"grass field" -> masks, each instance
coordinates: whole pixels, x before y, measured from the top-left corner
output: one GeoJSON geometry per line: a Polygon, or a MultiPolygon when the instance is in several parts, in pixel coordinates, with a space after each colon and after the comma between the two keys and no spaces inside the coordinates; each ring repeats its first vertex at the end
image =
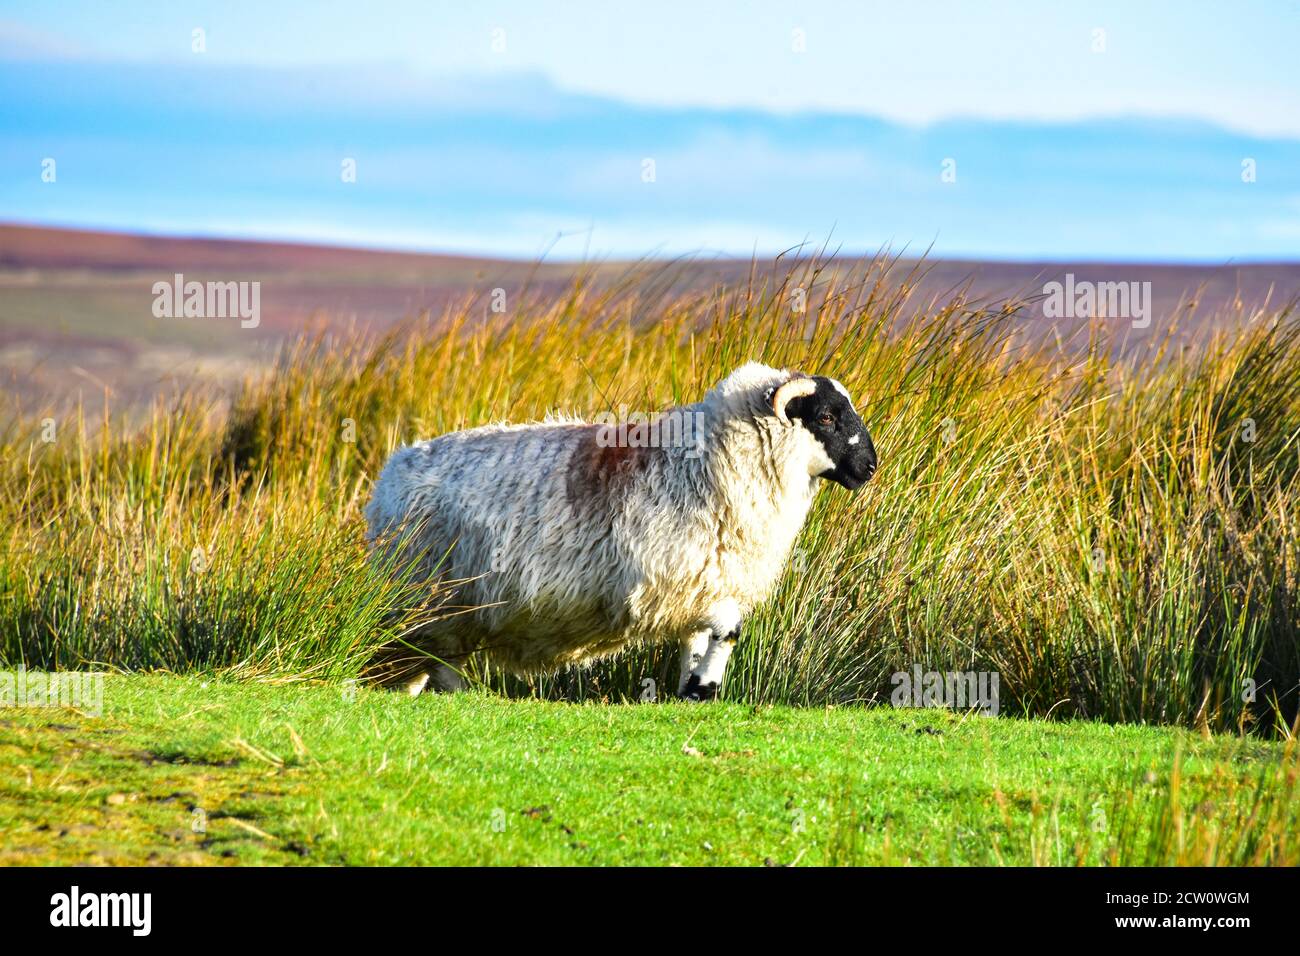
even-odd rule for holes
{"type": "Polygon", "coordinates": [[[233,864],[1013,864],[1300,864],[1300,807],[1295,746],[1160,728],[982,718],[937,710],[838,708],[661,703],[610,705],[507,700],[481,692],[415,699],[363,689],[286,687],[156,676],[107,678],[102,716],[28,709],[0,711],[0,863],[233,864]]]}

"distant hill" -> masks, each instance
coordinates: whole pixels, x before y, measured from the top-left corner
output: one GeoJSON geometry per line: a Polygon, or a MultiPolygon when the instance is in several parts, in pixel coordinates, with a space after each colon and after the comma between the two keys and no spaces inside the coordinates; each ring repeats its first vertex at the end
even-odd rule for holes
{"type": "Polygon", "coordinates": [[[0,223],[0,269],[86,269],[98,271],[121,271],[182,268],[195,270],[224,269],[250,271],[328,271],[343,274],[367,274],[380,272],[390,276],[467,276],[506,265],[503,261],[454,255],[436,255],[346,248],[312,244],[179,237],[117,232],[79,230],[0,223]]]}
{"type": "MultiPolygon", "coordinates": [[[[247,372],[266,364],[278,343],[309,328],[382,327],[426,310],[436,313],[449,302],[499,287],[515,291],[526,282],[540,290],[563,288],[580,266],[570,263],[543,263],[310,245],[69,230],[0,224],[0,387],[32,403],[80,397],[95,400],[106,390],[120,401],[138,401],[199,379],[225,389],[247,372]],[[257,329],[242,329],[235,320],[159,319],[152,314],[153,284],[180,273],[196,281],[260,281],[261,321],[257,329]]],[[[1300,294],[1300,263],[1205,266],[928,260],[916,285],[914,303],[947,297],[959,286],[986,300],[1041,295],[1045,284],[1073,275],[1076,282],[1150,281],[1154,321],[1149,329],[1133,331],[1134,340],[1160,332],[1181,301],[1197,300],[1196,325],[1218,320],[1239,301],[1246,308],[1281,303],[1300,294]]],[[[745,282],[752,271],[779,274],[786,265],[702,256],[665,265],[678,288],[745,282]]],[[[591,267],[600,281],[612,281],[631,265],[609,261],[591,267]]],[[[1024,317],[1048,335],[1054,324],[1038,311],[1024,317]]],[[[896,270],[900,279],[916,263],[908,259],[896,270]]]]}

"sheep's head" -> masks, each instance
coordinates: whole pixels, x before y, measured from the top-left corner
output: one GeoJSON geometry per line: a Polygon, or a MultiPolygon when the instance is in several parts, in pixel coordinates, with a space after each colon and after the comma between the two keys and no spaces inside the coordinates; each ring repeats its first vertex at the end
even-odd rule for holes
{"type": "Polygon", "coordinates": [[[797,374],[780,385],[769,390],[768,397],[773,412],[783,425],[805,431],[808,446],[810,475],[834,481],[849,490],[854,490],[870,479],[877,469],[877,454],[865,424],[854,408],[848,392],[838,381],[822,376],[811,377],[797,374]]]}

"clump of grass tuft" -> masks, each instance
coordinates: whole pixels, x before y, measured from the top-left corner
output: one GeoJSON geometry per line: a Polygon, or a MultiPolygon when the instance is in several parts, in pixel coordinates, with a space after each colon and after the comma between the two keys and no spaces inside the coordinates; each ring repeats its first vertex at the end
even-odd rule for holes
{"type": "Polygon", "coordinates": [[[93,666],[215,672],[261,678],[338,680],[353,677],[381,643],[413,624],[426,604],[393,568],[368,559],[360,543],[354,503],[295,481],[239,485],[223,469],[212,433],[199,426],[197,411],[184,407],[174,416],[160,408],[147,431],[117,440],[110,424],[90,438],[82,421],[69,454],[57,448],[31,452],[25,470],[10,468],[5,502],[8,527],[0,572],[0,657],[10,666],[48,669],[93,666]]]}

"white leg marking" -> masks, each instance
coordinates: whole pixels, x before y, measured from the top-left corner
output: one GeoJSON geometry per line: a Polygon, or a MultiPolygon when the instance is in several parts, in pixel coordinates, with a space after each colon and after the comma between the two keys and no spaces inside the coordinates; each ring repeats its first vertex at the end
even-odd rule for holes
{"type": "Polygon", "coordinates": [[[709,646],[710,630],[700,630],[681,641],[681,650],[678,695],[683,694],[690,676],[703,660],[709,646]]]}
{"type": "Polygon", "coordinates": [[[721,638],[710,639],[709,647],[702,661],[692,672],[693,676],[697,676],[702,687],[716,686],[720,684],[724,675],[728,661],[734,647],[734,641],[721,638]]]}
{"type": "Polygon", "coordinates": [[[417,696],[423,692],[430,679],[431,675],[427,672],[421,672],[404,685],[405,691],[411,696],[417,696]]]}

